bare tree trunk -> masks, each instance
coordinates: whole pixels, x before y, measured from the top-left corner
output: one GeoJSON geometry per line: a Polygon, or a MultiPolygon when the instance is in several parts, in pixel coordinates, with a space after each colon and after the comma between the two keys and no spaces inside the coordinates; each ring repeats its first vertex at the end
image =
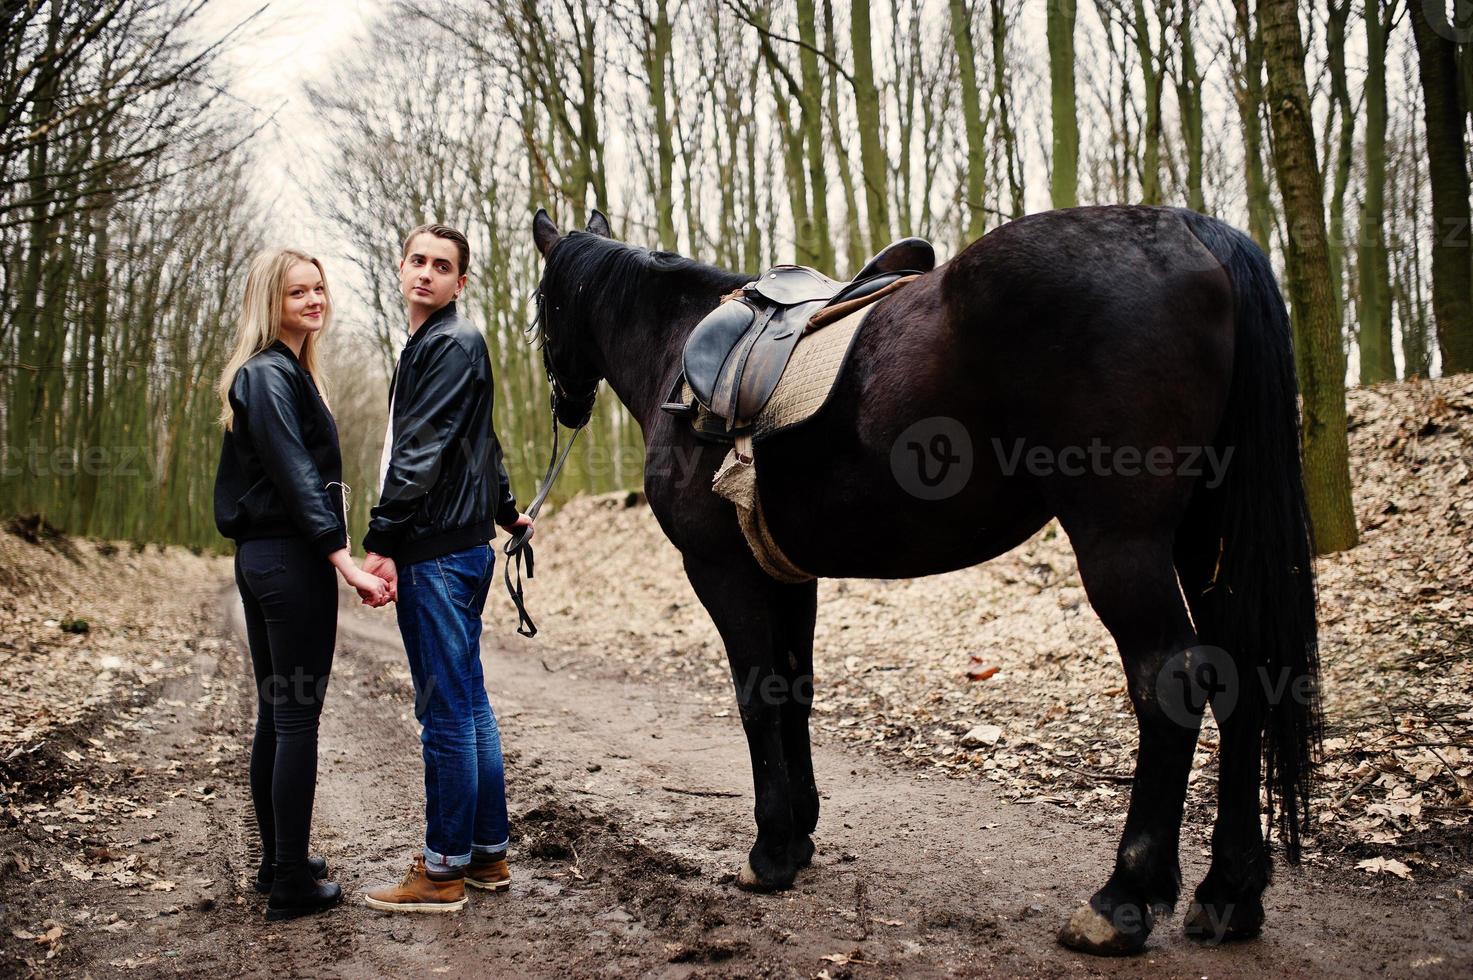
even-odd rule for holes
{"type": "Polygon", "coordinates": [[[804,145],[805,133],[802,122],[794,123],[789,105],[795,102],[802,106],[805,98],[803,87],[792,75],[771,43],[770,22],[765,14],[759,14],[753,25],[757,28],[759,45],[768,69],[774,98],[778,138],[785,165],[784,170],[788,186],[789,204],[796,238],[795,247],[799,263],[815,265],[822,256],[816,251],[812,233],[813,224],[808,195],[808,172],[804,164],[804,145]]]}
{"type": "Polygon", "coordinates": [[[1129,40],[1130,27],[1123,17],[1119,22],[1120,36],[1115,35],[1116,22],[1104,16],[1109,7],[1100,6],[1110,67],[1107,89],[1101,100],[1105,115],[1112,122],[1107,148],[1111,182],[1110,187],[1097,187],[1097,194],[1115,200],[1125,200],[1138,193],[1132,183],[1132,174],[1139,174],[1139,154],[1138,139],[1132,128],[1131,53],[1134,49],[1129,40]]]}
{"type": "Polygon", "coordinates": [[[799,262],[812,265],[819,257],[812,251],[809,235],[812,225],[808,204],[807,173],[804,164],[802,130],[793,123],[788,104],[778,86],[779,65],[776,61],[776,54],[769,49],[769,67],[776,104],[777,137],[780,144],[785,165],[784,170],[787,179],[790,208],[796,237],[795,246],[799,262]]]}
{"type": "Polygon", "coordinates": [[[1345,370],[1340,326],[1337,322],[1323,207],[1323,184],[1317,160],[1298,15],[1294,0],[1260,0],[1258,15],[1263,38],[1274,141],[1274,158],[1291,230],[1287,238],[1288,292],[1298,340],[1309,348],[1301,361],[1309,370],[1299,378],[1303,401],[1303,447],[1304,477],[1317,553],[1324,554],[1354,547],[1358,536],[1350,489],[1344,384],[1345,370]]]}
{"type": "Polygon", "coordinates": [[[1423,92],[1429,174],[1431,187],[1433,230],[1432,259],[1433,306],[1444,374],[1473,371],[1473,253],[1470,249],[1470,188],[1463,136],[1466,111],[1459,101],[1453,32],[1444,16],[1438,26],[1428,22],[1430,4],[1413,3],[1411,13],[1412,29],[1418,53],[1423,92]]]}
{"type": "MultiPolygon", "coordinates": [[[[1144,0],[1134,0],[1133,32],[1144,82],[1145,120],[1143,128],[1144,147],[1141,165],[1141,202],[1148,205],[1160,204],[1163,200],[1160,170],[1161,145],[1163,132],[1162,115],[1162,62],[1164,58],[1165,38],[1161,39],[1162,53],[1158,55],[1152,43],[1144,0]]],[[[1172,0],[1157,0],[1168,3],[1172,0]]]]}
{"type": "Polygon", "coordinates": [[[1461,103],[1473,122],[1473,38],[1467,34],[1468,21],[1464,17],[1461,22],[1463,30],[1459,47],[1459,65],[1460,79],[1459,92],[1461,103]]]}
{"type": "MultiPolygon", "coordinates": [[[[857,271],[865,260],[865,242],[863,234],[861,212],[851,166],[849,153],[844,141],[839,108],[839,85],[832,75],[825,86],[825,102],[830,133],[845,203],[846,222],[844,235],[845,267],[850,274],[857,271]]],[[[832,10],[832,0],[822,0],[822,16],[824,36],[824,54],[831,64],[837,62],[832,10]]]]}
{"type": "Polygon", "coordinates": [[[987,207],[984,202],[987,195],[987,134],[982,126],[982,104],[981,89],[977,83],[977,50],[972,42],[972,11],[965,0],[949,0],[952,11],[952,42],[956,47],[957,73],[962,81],[962,118],[966,126],[966,198],[962,203],[966,210],[966,220],[963,226],[963,237],[970,242],[981,237],[987,230],[987,207]]]}
{"type": "Polygon", "coordinates": [[[657,241],[662,248],[675,249],[678,245],[674,224],[673,180],[674,150],[671,135],[671,107],[667,92],[667,74],[671,59],[672,33],[667,0],[654,0],[654,16],[648,26],[650,42],[647,52],[646,66],[657,147],[656,217],[657,241]]]}
{"type": "Polygon", "coordinates": [[[1366,384],[1395,379],[1389,258],[1386,241],[1384,196],[1387,177],[1386,133],[1388,121],[1386,72],[1385,63],[1389,31],[1394,21],[1396,0],[1365,0],[1364,19],[1367,37],[1367,72],[1364,91],[1366,112],[1364,197],[1361,210],[1357,263],[1359,290],[1359,320],[1360,382],[1366,384]]]}
{"type": "Polygon", "coordinates": [[[1183,138],[1187,156],[1187,207],[1200,212],[1206,208],[1203,188],[1204,118],[1202,95],[1203,78],[1197,67],[1192,25],[1193,0],[1183,0],[1179,30],[1181,58],[1180,76],[1177,83],[1177,93],[1183,138]]]}
{"type": "Polygon", "coordinates": [[[1054,209],[1077,206],[1079,139],[1075,82],[1075,49],[1074,38],[1077,10],[1076,0],[1054,0],[1047,5],[1047,37],[1050,59],[1052,146],[1051,200],[1054,209]]]}
{"type": "MultiPolygon", "coordinates": [[[[105,354],[104,341],[108,324],[110,237],[111,205],[105,201],[99,210],[101,216],[94,237],[93,268],[88,287],[90,354],[89,414],[85,429],[87,447],[101,447],[104,421],[107,414],[108,396],[104,358],[105,354]]],[[[99,483],[99,467],[88,466],[83,468],[79,477],[78,494],[79,530],[85,533],[94,532],[96,527],[94,514],[99,483]]]]}
{"type": "MultiPolygon", "coordinates": [[[[745,170],[747,198],[744,244],[742,268],[757,273],[761,265],[764,243],[757,205],[758,197],[758,132],[754,117],[749,115],[745,127],[745,170]]],[[[754,62],[749,77],[749,90],[755,91],[757,87],[757,68],[754,62]]]]}
{"type": "Polygon", "coordinates": [[[908,134],[914,133],[917,110],[918,77],[922,61],[921,0],[905,0],[908,10],[897,0],[891,7],[891,36],[905,39],[903,44],[895,44],[895,81],[893,87],[899,133],[907,135],[899,140],[899,147],[894,170],[894,211],[899,228],[906,234],[916,234],[916,223],[913,217],[913,197],[914,179],[912,161],[912,142],[908,134]]]}
{"type": "Polygon", "coordinates": [[[799,230],[799,238],[815,267],[832,272],[835,265],[835,253],[828,214],[823,109],[823,81],[819,66],[814,0],[796,0],[800,72],[802,79],[801,122],[808,167],[808,183],[811,194],[809,228],[799,230]]]}
{"type": "MultiPolygon", "coordinates": [[[[28,192],[32,203],[16,313],[17,353],[6,416],[8,443],[7,476],[19,465],[19,480],[12,484],[11,505],[20,510],[34,510],[37,504],[35,475],[26,472],[36,445],[39,402],[44,370],[40,363],[41,331],[46,311],[42,279],[45,257],[50,253],[54,229],[49,198],[49,172],[51,168],[51,141],[43,139],[33,143],[29,156],[28,192]]],[[[53,72],[48,81],[38,87],[30,120],[35,128],[48,127],[54,112],[60,78],[53,72]]],[[[48,63],[56,57],[63,24],[61,4],[51,4],[45,46],[39,60],[48,63]]]]}
{"type": "Polygon", "coordinates": [[[979,84],[977,77],[975,48],[972,37],[972,13],[966,0],[949,0],[952,40],[957,54],[962,98],[962,109],[966,135],[965,196],[963,203],[965,209],[964,238],[969,241],[979,238],[986,232],[985,196],[986,190],[986,150],[979,84]]]}
{"type": "Polygon", "coordinates": [[[1332,280],[1335,292],[1337,322],[1345,329],[1345,256],[1346,250],[1345,201],[1354,154],[1355,110],[1350,97],[1345,65],[1345,36],[1351,10],[1351,0],[1329,0],[1326,35],[1327,65],[1330,77],[1331,109],[1326,126],[1326,141],[1339,118],[1338,139],[1333,172],[1333,182],[1328,205],[1329,217],[1328,240],[1332,280]]]}
{"type": "Polygon", "coordinates": [[[1244,138],[1246,176],[1250,234],[1266,253],[1270,250],[1274,220],[1270,194],[1270,185],[1263,152],[1263,39],[1257,23],[1250,10],[1249,0],[1233,0],[1237,30],[1243,41],[1240,84],[1235,87],[1235,96],[1244,138]]]}
{"type": "MultiPolygon", "coordinates": [[[[1420,229],[1423,221],[1421,201],[1425,186],[1419,149],[1404,138],[1404,130],[1394,137],[1391,145],[1397,148],[1393,172],[1388,180],[1390,221],[1394,222],[1393,238],[1400,246],[1396,251],[1393,285],[1393,298],[1401,328],[1401,344],[1405,379],[1430,377],[1431,363],[1426,303],[1424,296],[1420,229]]],[[[1415,90],[1415,69],[1407,61],[1402,79],[1409,93],[1415,90]]]]}
{"type": "Polygon", "coordinates": [[[881,141],[881,108],[873,71],[870,11],[868,3],[860,2],[851,5],[851,44],[854,63],[854,85],[861,160],[870,248],[876,251],[889,242],[891,227],[888,205],[887,160],[881,141]]]}
{"type": "Polygon", "coordinates": [[[1016,218],[1024,214],[1024,190],[1021,161],[1013,121],[1013,109],[1007,72],[1006,39],[1007,24],[1004,0],[991,0],[991,21],[990,25],[993,60],[993,96],[1007,174],[1011,200],[1010,216],[1016,218]]]}

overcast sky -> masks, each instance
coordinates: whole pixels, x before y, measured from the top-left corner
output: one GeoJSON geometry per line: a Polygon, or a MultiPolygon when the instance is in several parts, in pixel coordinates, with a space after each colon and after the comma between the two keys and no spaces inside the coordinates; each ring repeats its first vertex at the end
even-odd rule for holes
{"type": "Polygon", "coordinates": [[[315,123],[308,106],[303,86],[326,79],[335,61],[343,59],[366,35],[370,24],[388,5],[388,0],[311,0],[307,2],[248,0],[213,0],[202,13],[197,27],[202,39],[217,39],[266,5],[266,11],[249,22],[224,54],[220,67],[227,75],[227,89],[262,129],[252,144],[258,198],[267,206],[268,244],[298,246],[323,259],[333,286],[340,325],[354,320],[349,263],[335,244],[335,232],[313,204],[330,191],[316,164],[326,150],[331,134],[315,123]]]}
{"type": "MultiPolygon", "coordinates": [[[[266,10],[249,23],[224,54],[221,66],[228,75],[228,91],[253,113],[256,125],[265,125],[253,145],[262,195],[272,203],[273,231],[285,237],[322,234],[324,229],[304,212],[301,192],[314,190],[315,176],[309,165],[325,146],[331,135],[314,124],[303,90],[305,83],[325,79],[334,63],[362,39],[375,16],[387,6],[386,0],[312,0],[306,3],[283,0],[215,0],[206,7],[198,26],[205,37],[219,37],[266,5],[266,10]]],[[[305,245],[320,247],[320,243],[302,241],[305,245]]]]}

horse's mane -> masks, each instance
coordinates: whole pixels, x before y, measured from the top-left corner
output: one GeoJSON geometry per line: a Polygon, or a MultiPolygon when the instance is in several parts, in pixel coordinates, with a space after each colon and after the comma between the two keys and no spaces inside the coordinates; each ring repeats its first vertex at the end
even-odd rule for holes
{"type": "MultiPolygon", "coordinates": [[[[539,305],[556,296],[565,307],[557,315],[577,322],[597,317],[614,317],[627,322],[639,314],[661,313],[692,292],[727,292],[751,277],[731,272],[670,252],[640,248],[584,231],[573,231],[557,242],[547,259],[540,289],[539,305]]],[[[540,344],[545,341],[546,310],[540,310],[532,340],[540,344]]]]}

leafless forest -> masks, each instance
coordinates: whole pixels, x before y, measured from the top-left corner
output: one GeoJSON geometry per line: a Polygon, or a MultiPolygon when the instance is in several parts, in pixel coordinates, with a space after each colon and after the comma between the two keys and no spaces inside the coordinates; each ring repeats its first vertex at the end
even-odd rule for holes
{"type": "MultiPolygon", "coordinates": [[[[402,231],[430,217],[465,227],[474,243],[469,303],[491,342],[499,386],[497,419],[519,492],[529,497],[548,442],[545,378],[524,337],[539,272],[528,217],[541,204],[565,227],[599,207],[625,240],[743,269],[794,260],[843,274],[893,236],[926,235],[948,256],[1004,221],[1033,210],[1105,202],[1173,203],[1216,214],[1248,230],[1274,256],[1294,311],[1305,409],[1305,449],[1322,551],[1353,544],[1343,428],[1345,385],[1473,370],[1473,281],[1468,174],[1473,34],[1466,7],[1429,0],[895,0],[874,6],[819,0],[558,0],[456,0],[432,5],[386,2],[364,36],[301,87],[315,123],[309,185],[285,189],[310,201],[355,269],[338,269],[343,316],[332,349],[329,395],[341,419],[350,474],[368,486],[382,429],[384,378],[403,320],[392,272],[402,231]]],[[[272,107],[243,104],[221,56],[284,11],[170,0],[6,0],[0,29],[0,365],[0,512],[35,512],[71,532],[214,547],[208,504],[217,452],[211,387],[233,330],[232,312],[251,250],[280,237],[259,176],[272,107]]],[[[611,397],[604,400],[565,491],[636,486],[640,481],[640,435],[611,397]]],[[[369,493],[353,498],[361,522],[369,493]]]]}

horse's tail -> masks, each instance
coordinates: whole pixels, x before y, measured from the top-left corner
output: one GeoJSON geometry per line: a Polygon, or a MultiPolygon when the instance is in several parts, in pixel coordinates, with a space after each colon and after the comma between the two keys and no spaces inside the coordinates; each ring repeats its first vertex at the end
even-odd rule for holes
{"type": "Polygon", "coordinates": [[[1216,487],[1200,482],[1178,539],[1178,565],[1212,570],[1206,581],[1183,578],[1201,641],[1229,652],[1238,677],[1238,704],[1231,710],[1251,712],[1248,724],[1233,726],[1233,738],[1261,740],[1271,828],[1276,808],[1288,860],[1298,862],[1301,829],[1308,831],[1312,770],[1320,738],[1315,582],[1309,513],[1302,479],[1296,373],[1288,312],[1266,255],[1246,234],[1218,220],[1188,211],[1180,212],[1189,229],[1222,265],[1232,284],[1235,314],[1235,350],[1229,400],[1216,440],[1221,480],[1216,487]]]}

